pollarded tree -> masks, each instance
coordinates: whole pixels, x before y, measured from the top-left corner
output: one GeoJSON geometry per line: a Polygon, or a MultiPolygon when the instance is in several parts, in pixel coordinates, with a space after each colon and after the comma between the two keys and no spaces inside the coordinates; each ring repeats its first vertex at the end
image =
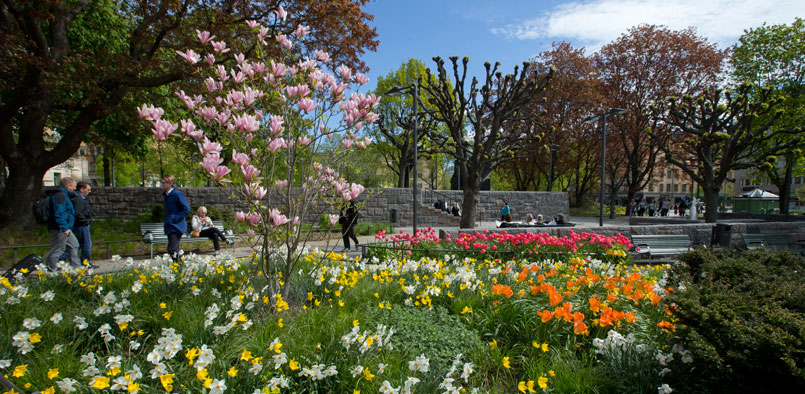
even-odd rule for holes
{"type": "MultiPolygon", "coordinates": [[[[412,95],[406,94],[384,97],[375,112],[380,115],[380,119],[369,128],[369,132],[375,139],[377,143],[373,146],[382,156],[385,164],[397,177],[396,187],[409,187],[410,172],[414,158],[414,149],[413,132],[414,120],[412,110],[412,95]]],[[[375,93],[378,97],[396,87],[411,86],[426,75],[426,69],[423,63],[416,59],[411,59],[398,69],[391,72],[384,77],[379,77],[375,93]]],[[[418,127],[417,144],[418,153],[427,155],[429,151],[426,147],[430,130],[436,129],[436,122],[424,108],[418,111],[416,122],[418,127]]]]}
{"type": "Polygon", "coordinates": [[[768,157],[799,143],[803,136],[801,127],[796,129],[783,129],[773,127],[784,111],[777,108],[783,99],[775,96],[770,88],[757,88],[747,82],[734,90],[708,90],[697,97],[685,96],[681,99],[671,97],[652,108],[653,118],[667,127],[658,128],[648,133],[651,138],[664,152],[666,160],[688,174],[703,189],[706,209],[705,220],[710,224],[718,219],[718,193],[724,181],[729,179],[733,170],[747,169],[760,164],[764,155],[768,157]],[[786,144],[774,146],[766,145],[767,140],[787,140],[786,144]],[[784,134],[792,138],[779,139],[784,134]]]}
{"type": "MultiPolygon", "coordinates": [[[[777,123],[777,127],[785,129],[805,125],[805,66],[802,61],[805,57],[805,20],[797,17],[791,25],[764,25],[756,29],[748,29],[732,49],[731,66],[733,79],[740,83],[747,82],[772,88],[777,94],[787,99],[779,106],[785,109],[785,113],[777,123]]],[[[780,212],[787,214],[792,175],[802,175],[804,155],[800,146],[786,152],[780,152],[785,158],[785,170],[779,169],[773,161],[768,161],[758,169],[778,188],[780,195],[780,212]]],[[[766,140],[770,146],[785,144],[786,141],[766,140]]],[[[780,138],[791,138],[786,134],[781,134],[780,138]]]]}
{"type": "Polygon", "coordinates": [[[627,188],[627,198],[632,199],[635,193],[644,188],[651,179],[659,148],[646,135],[646,130],[653,129],[659,132],[664,126],[654,121],[650,114],[649,106],[667,97],[674,96],[680,97],[686,94],[695,96],[718,83],[726,53],[696,33],[693,28],[674,32],[662,26],[642,25],[631,29],[613,42],[603,47],[596,55],[596,62],[600,71],[606,99],[604,106],[627,109],[628,113],[608,118],[608,139],[619,142],[626,158],[625,167],[619,171],[627,188]]]}
{"type": "MultiPolygon", "coordinates": [[[[317,0],[267,1],[165,0],[118,1],[111,0],[37,1],[1,0],[0,5],[0,144],[0,155],[9,167],[9,174],[0,203],[0,228],[33,222],[30,215],[19,215],[30,210],[31,199],[41,193],[43,174],[50,168],[68,159],[78,148],[95,122],[109,115],[132,90],[161,86],[187,78],[195,68],[175,61],[175,48],[200,49],[199,44],[192,41],[194,29],[210,30],[222,40],[244,30],[243,20],[265,21],[264,37],[289,34],[300,24],[308,26],[309,35],[296,44],[310,52],[319,49],[329,52],[336,62],[358,69],[366,68],[358,57],[366,49],[374,50],[377,44],[375,30],[365,23],[373,18],[360,10],[367,0],[343,0],[322,2],[317,0]],[[45,127],[56,129],[62,137],[51,149],[44,141],[45,127]],[[293,17],[275,22],[271,12],[282,3],[293,17]]],[[[278,41],[271,41],[266,51],[279,54],[278,41]]]]}
{"type": "MultiPolygon", "coordinates": [[[[492,174],[483,169],[492,168],[518,157],[541,136],[534,126],[532,113],[524,110],[526,105],[544,90],[554,73],[553,68],[541,75],[529,74],[530,63],[524,61],[522,69],[515,67],[513,74],[504,75],[498,70],[499,64],[485,63],[485,79],[481,87],[474,76],[467,87],[466,74],[469,58],[463,58],[459,66],[458,57],[450,57],[452,65],[452,77],[448,75],[442,58],[434,57],[438,72],[435,76],[427,69],[427,80],[423,85],[425,102],[434,108],[433,116],[444,124],[449,135],[438,143],[445,152],[454,157],[459,168],[463,193],[461,228],[475,228],[475,216],[481,184],[492,174]]],[[[435,140],[442,139],[436,134],[435,140]]]]}

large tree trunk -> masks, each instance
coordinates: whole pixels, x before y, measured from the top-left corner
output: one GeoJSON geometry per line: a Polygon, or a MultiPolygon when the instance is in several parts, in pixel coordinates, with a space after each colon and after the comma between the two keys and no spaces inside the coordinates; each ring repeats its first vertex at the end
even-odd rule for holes
{"type": "Polygon", "coordinates": [[[463,196],[464,200],[462,204],[462,214],[460,222],[460,228],[475,228],[476,225],[475,220],[475,215],[479,201],[478,200],[479,191],[477,187],[465,188],[463,191],[463,196]]]}
{"type": "Polygon", "coordinates": [[[5,228],[29,228],[35,225],[31,209],[33,202],[40,198],[43,188],[42,180],[48,168],[40,169],[33,166],[19,166],[17,167],[10,167],[10,172],[3,195],[0,199],[0,227],[5,228]]]}
{"type": "Polygon", "coordinates": [[[790,154],[786,156],[786,169],[782,184],[778,185],[779,193],[779,210],[780,214],[788,214],[789,204],[789,199],[791,186],[792,170],[794,160],[793,155],[790,154]]]}
{"type": "MultiPolygon", "coordinates": [[[[713,187],[709,186],[704,188],[705,213],[704,217],[706,223],[715,223],[718,219],[718,202],[719,186],[713,187]]],[[[695,207],[691,205],[690,209],[695,209],[695,207]]]]}
{"type": "Polygon", "coordinates": [[[102,161],[104,176],[104,187],[108,187],[112,186],[111,179],[112,181],[111,174],[111,161],[109,157],[111,152],[107,149],[104,153],[102,161]]]}

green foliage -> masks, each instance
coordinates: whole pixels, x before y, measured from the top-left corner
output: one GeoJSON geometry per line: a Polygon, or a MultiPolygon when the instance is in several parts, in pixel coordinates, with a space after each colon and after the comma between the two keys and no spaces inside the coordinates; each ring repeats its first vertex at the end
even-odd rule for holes
{"type": "Polygon", "coordinates": [[[676,338],[693,356],[693,369],[688,366],[674,371],[678,380],[675,384],[684,391],[721,392],[727,387],[736,392],[779,392],[802,391],[805,387],[805,289],[802,284],[805,279],[805,261],[802,257],[783,252],[757,251],[740,253],[734,252],[709,252],[700,250],[680,256],[681,263],[671,270],[671,281],[677,288],[666,300],[678,321],[676,325],[676,338]]]}
{"type": "Polygon", "coordinates": [[[413,359],[421,354],[425,354],[430,360],[431,366],[436,369],[446,369],[458,353],[468,354],[480,348],[481,340],[478,334],[468,328],[460,318],[449,313],[446,308],[439,306],[429,309],[398,306],[390,310],[383,310],[375,308],[369,310],[368,319],[375,324],[380,323],[394,328],[395,332],[391,339],[395,348],[399,350],[409,359],[413,359]]]}

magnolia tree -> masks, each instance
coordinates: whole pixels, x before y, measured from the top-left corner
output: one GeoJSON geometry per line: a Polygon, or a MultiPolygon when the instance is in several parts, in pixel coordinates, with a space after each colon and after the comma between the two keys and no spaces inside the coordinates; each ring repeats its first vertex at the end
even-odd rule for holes
{"type": "MultiPolygon", "coordinates": [[[[289,286],[284,286],[296,272],[301,250],[310,236],[310,232],[302,232],[300,224],[304,218],[326,215],[332,225],[338,222],[338,212],[347,202],[356,200],[364,189],[361,185],[348,182],[340,176],[334,163],[341,163],[350,150],[366,148],[371,142],[369,138],[359,139],[358,133],[364,125],[375,122],[378,116],[372,111],[379,101],[374,95],[346,94],[350,86],[363,85],[369,81],[362,73],[353,74],[347,66],[332,67],[338,75],[330,74],[322,65],[329,62],[329,53],[318,51],[307,56],[294,46],[293,40],[304,40],[308,30],[306,26],[298,26],[292,35],[270,36],[269,29],[251,20],[248,24],[254,35],[247,40],[254,47],[246,53],[231,54],[226,42],[217,40],[207,32],[196,31],[206,51],[199,53],[192,50],[177,51],[179,56],[197,71],[206,88],[206,94],[191,96],[182,91],[175,92],[181,103],[178,119],[167,119],[163,109],[144,104],[139,110],[139,116],[149,121],[158,143],[176,147],[175,139],[181,139],[196,146],[202,160],[196,164],[218,185],[232,191],[232,196],[249,209],[236,212],[237,220],[250,226],[248,241],[260,249],[262,269],[272,293],[287,296],[289,286]],[[276,40],[282,49],[282,58],[266,58],[269,40],[276,40]]],[[[274,16],[284,21],[287,13],[280,6],[274,16]]]]}

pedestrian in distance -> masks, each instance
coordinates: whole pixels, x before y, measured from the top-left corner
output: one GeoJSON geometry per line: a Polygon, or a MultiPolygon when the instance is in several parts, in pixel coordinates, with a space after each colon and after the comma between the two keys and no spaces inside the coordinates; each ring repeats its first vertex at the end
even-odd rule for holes
{"type": "Polygon", "coordinates": [[[61,179],[59,188],[56,191],[49,193],[50,201],[50,214],[47,225],[51,240],[51,247],[48,253],[43,258],[48,268],[52,272],[56,272],[59,258],[66,249],[71,267],[76,268],[82,267],[78,255],[79,242],[72,230],[75,223],[75,209],[73,204],[71,198],[75,196],[76,181],[68,177],[61,179]]]}
{"type": "Polygon", "coordinates": [[[500,220],[502,221],[506,221],[505,219],[505,215],[511,214],[511,210],[509,206],[508,201],[504,199],[502,208],[500,210],[500,220]]]}
{"type": "Polygon", "coordinates": [[[193,216],[191,222],[191,237],[206,237],[212,240],[216,255],[219,251],[219,240],[223,241],[230,245],[234,243],[234,241],[225,237],[221,230],[214,226],[211,218],[207,216],[207,208],[204,206],[200,206],[197,210],[197,214],[193,216]]]}
{"type": "Polygon", "coordinates": [[[354,201],[350,201],[346,207],[346,212],[343,207],[339,218],[339,222],[341,225],[341,230],[344,247],[342,251],[346,251],[350,250],[350,238],[354,241],[356,250],[358,248],[359,242],[354,233],[354,228],[357,223],[357,221],[359,214],[358,210],[354,201]]]}
{"type": "MultiPolygon", "coordinates": [[[[91,190],[91,185],[83,181],[81,181],[76,184],[74,195],[71,199],[75,210],[75,219],[72,231],[76,237],[79,243],[79,261],[85,261],[94,268],[99,267],[91,263],[91,250],[92,244],[90,230],[90,226],[92,218],[92,211],[87,197],[91,190]]],[[[69,257],[66,249],[59,258],[66,261],[69,257]]]]}
{"type": "Polygon", "coordinates": [[[182,235],[187,231],[186,215],[190,213],[190,207],[184,194],[175,187],[175,177],[171,175],[165,175],[162,179],[161,186],[163,191],[165,214],[164,227],[164,231],[168,239],[168,252],[174,261],[178,261],[179,257],[179,248],[182,235]]]}

